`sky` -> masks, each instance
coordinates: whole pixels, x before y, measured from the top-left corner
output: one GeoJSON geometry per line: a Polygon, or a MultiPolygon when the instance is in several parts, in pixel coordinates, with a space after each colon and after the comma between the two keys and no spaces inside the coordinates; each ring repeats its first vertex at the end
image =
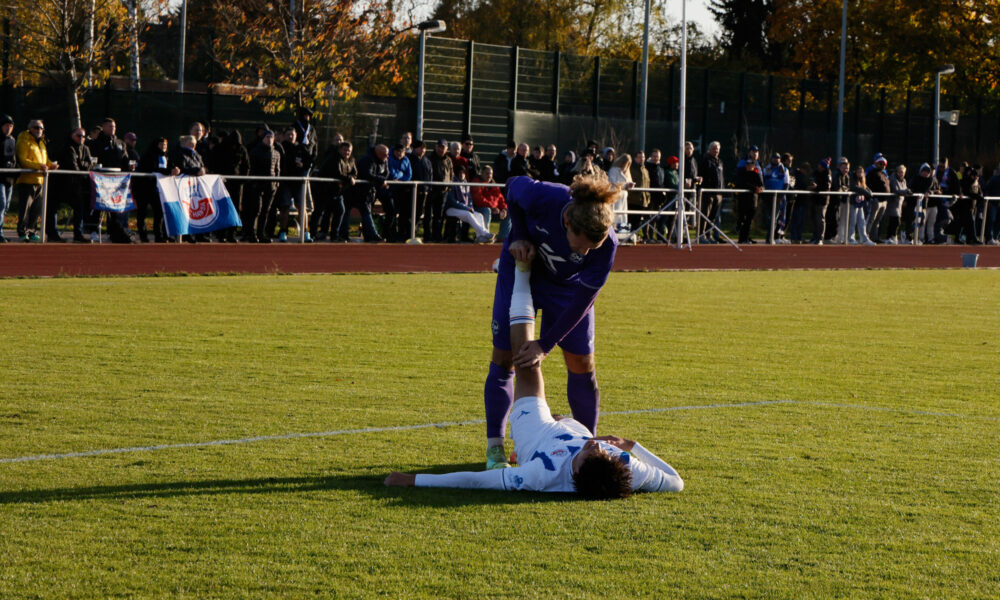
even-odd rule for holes
{"type": "MultiPolygon", "coordinates": [[[[708,0],[687,0],[687,12],[688,20],[696,22],[706,35],[710,36],[718,31],[718,26],[708,9],[708,0]]],[[[414,0],[418,6],[418,18],[427,18],[437,3],[436,0],[414,0]]],[[[667,0],[669,14],[676,23],[681,21],[681,2],[677,0],[667,0]]]]}

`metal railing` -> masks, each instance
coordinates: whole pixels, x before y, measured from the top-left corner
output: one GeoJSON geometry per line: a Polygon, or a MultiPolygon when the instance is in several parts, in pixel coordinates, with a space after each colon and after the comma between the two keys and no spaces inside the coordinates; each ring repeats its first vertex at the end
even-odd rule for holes
{"type": "MultiPolygon", "coordinates": [[[[462,186],[475,187],[503,187],[503,184],[474,182],[399,181],[389,180],[384,183],[388,186],[408,186],[412,188],[411,196],[410,237],[406,243],[421,243],[416,235],[418,197],[421,188],[462,186]]],[[[840,197],[846,198],[858,195],[854,192],[787,190],[761,190],[757,195],[771,195],[770,221],[767,233],[767,243],[774,245],[777,226],[777,211],[779,196],[840,197]]],[[[92,172],[59,169],[44,171],[25,169],[0,169],[2,175],[43,174],[41,197],[41,242],[46,242],[45,220],[47,215],[49,181],[51,176],[84,176],[92,172]]],[[[342,180],[334,178],[316,177],[309,174],[302,176],[265,176],[209,174],[220,176],[223,180],[310,183],[328,183],[343,184],[342,180]]],[[[734,196],[754,192],[750,190],[730,188],[697,188],[684,189],[685,196],[694,195],[694,203],[700,207],[703,193],[734,196]]],[[[299,194],[297,210],[300,221],[299,232],[299,241],[305,243],[308,228],[307,215],[307,200],[311,189],[309,185],[303,185],[299,194]]],[[[902,195],[891,193],[872,193],[873,198],[885,197],[916,198],[918,202],[915,211],[923,209],[922,200],[931,198],[955,200],[964,196],[941,194],[916,194],[902,195]]],[[[990,202],[1000,202],[1000,196],[986,196],[979,239],[984,241],[990,206],[990,202]]],[[[676,210],[664,210],[632,210],[616,211],[616,214],[676,216],[676,210]]],[[[676,195],[678,188],[645,188],[635,187],[628,191],[676,195]]],[[[133,177],[156,177],[157,173],[135,172],[112,172],[96,170],[97,173],[110,175],[127,174],[133,177]]],[[[685,215],[692,217],[694,230],[699,231],[700,214],[684,211],[685,215]]],[[[839,209],[839,219],[848,219],[848,202],[843,202],[844,206],[839,209]]],[[[356,185],[373,183],[363,179],[355,179],[356,185]]],[[[849,243],[849,236],[845,236],[844,244],[849,243]]]]}

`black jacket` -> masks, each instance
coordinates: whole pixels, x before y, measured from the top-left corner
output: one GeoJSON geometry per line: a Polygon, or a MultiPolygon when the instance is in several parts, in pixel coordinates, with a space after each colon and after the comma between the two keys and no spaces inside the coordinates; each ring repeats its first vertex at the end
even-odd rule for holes
{"type": "MultiPolygon", "coordinates": [[[[90,150],[85,143],[77,143],[71,136],[55,161],[59,163],[60,170],[79,171],[89,172],[91,165],[91,157],[90,150]]],[[[90,193],[90,183],[89,174],[85,173],[80,175],[55,177],[49,180],[55,183],[57,194],[64,196],[70,202],[82,199],[90,193]]]]}
{"type": "Polygon", "coordinates": [[[363,181],[359,182],[357,192],[361,198],[369,202],[374,202],[381,191],[385,189],[381,186],[390,178],[388,160],[380,161],[373,153],[369,153],[357,164],[358,178],[363,181]]]}
{"type": "Polygon", "coordinates": [[[684,158],[685,171],[684,178],[685,176],[685,181],[690,180],[691,184],[685,183],[685,187],[689,188],[694,187],[694,180],[696,180],[699,175],[699,162],[692,153],[692,156],[684,158]]]}
{"type": "Polygon", "coordinates": [[[420,159],[416,158],[412,153],[408,156],[410,161],[412,174],[412,179],[415,181],[429,181],[433,180],[433,167],[426,153],[420,159]]]}
{"type": "MultiPolygon", "coordinates": [[[[891,189],[888,174],[885,169],[879,169],[871,168],[866,174],[867,185],[871,192],[876,193],[890,193],[891,189]]],[[[878,200],[883,202],[889,199],[886,197],[879,197],[878,200]]]]}
{"type": "MultiPolygon", "coordinates": [[[[463,149],[459,154],[468,161],[468,178],[470,181],[481,176],[482,169],[480,156],[475,152],[469,152],[463,149]]],[[[411,158],[411,164],[412,162],[412,156],[411,158]]]]}
{"type": "Polygon", "coordinates": [[[297,143],[302,146],[309,159],[309,165],[315,163],[318,156],[318,146],[316,129],[311,122],[307,125],[304,125],[298,120],[291,126],[296,130],[297,136],[296,135],[297,143]]]}
{"type": "Polygon", "coordinates": [[[297,142],[294,144],[287,140],[281,143],[282,155],[282,163],[281,167],[282,175],[287,176],[303,176],[308,173],[312,165],[313,160],[307,147],[297,142]],[[297,165],[297,161],[301,161],[301,167],[297,165]]]}
{"type": "MultiPolygon", "coordinates": [[[[749,194],[757,197],[756,188],[763,188],[764,184],[762,176],[758,171],[750,171],[744,168],[738,171],[735,182],[736,189],[750,190],[749,194]]],[[[747,193],[742,194],[746,197],[747,193]]]]}
{"type": "Polygon", "coordinates": [[[188,175],[198,175],[200,171],[204,169],[204,163],[201,156],[196,150],[183,147],[184,146],[177,146],[171,152],[171,166],[180,169],[181,174],[188,175]]]}
{"type": "Polygon", "coordinates": [[[129,158],[123,141],[115,136],[109,136],[101,132],[96,139],[92,140],[88,143],[91,155],[97,158],[100,165],[105,168],[120,168],[127,171],[129,158]]]}
{"type": "Polygon", "coordinates": [[[237,131],[232,131],[214,150],[214,158],[213,162],[217,172],[226,175],[246,175],[250,171],[249,153],[242,143],[241,134],[237,131]]]}
{"type": "MultiPolygon", "coordinates": [[[[520,176],[529,176],[535,179],[539,178],[538,172],[532,168],[527,159],[519,155],[515,155],[510,162],[510,168],[504,181],[513,177],[520,176]]],[[[495,178],[498,182],[501,180],[495,178]]]]}
{"type": "Polygon", "coordinates": [[[720,189],[725,186],[724,171],[724,166],[721,158],[706,154],[702,157],[699,170],[699,174],[703,178],[702,187],[710,189],[720,189]]]}

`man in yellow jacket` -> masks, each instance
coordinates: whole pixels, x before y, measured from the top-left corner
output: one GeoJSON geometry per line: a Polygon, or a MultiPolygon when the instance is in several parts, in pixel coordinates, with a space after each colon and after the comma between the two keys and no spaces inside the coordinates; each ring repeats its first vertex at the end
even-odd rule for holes
{"type": "Polygon", "coordinates": [[[13,196],[19,200],[19,218],[17,226],[18,236],[22,242],[37,242],[42,240],[36,233],[36,226],[42,214],[41,195],[44,173],[51,169],[58,169],[58,164],[49,160],[44,135],[44,123],[40,120],[31,120],[27,130],[18,135],[15,152],[19,166],[24,169],[31,169],[39,172],[21,174],[16,181],[13,196]]]}

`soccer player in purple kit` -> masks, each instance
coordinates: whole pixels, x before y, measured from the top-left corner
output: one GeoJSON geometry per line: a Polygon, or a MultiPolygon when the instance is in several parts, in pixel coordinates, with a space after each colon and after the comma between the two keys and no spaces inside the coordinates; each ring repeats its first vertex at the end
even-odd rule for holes
{"type": "Polygon", "coordinates": [[[539,365],[557,344],[561,347],[568,372],[567,399],[574,418],[593,434],[597,426],[600,396],[595,373],[594,350],[594,303],[612,268],[617,248],[617,239],[611,228],[614,216],[613,203],[619,194],[617,188],[605,182],[581,178],[570,186],[533,180],[528,177],[514,177],[507,181],[507,201],[512,227],[498,262],[492,325],[494,349],[484,389],[484,398],[487,427],[487,469],[509,468],[503,444],[507,421],[514,401],[514,367],[525,368],[539,365]],[[533,307],[542,310],[541,335],[512,350],[510,328],[510,310],[516,262],[531,270],[530,291],[533,307]]]}

